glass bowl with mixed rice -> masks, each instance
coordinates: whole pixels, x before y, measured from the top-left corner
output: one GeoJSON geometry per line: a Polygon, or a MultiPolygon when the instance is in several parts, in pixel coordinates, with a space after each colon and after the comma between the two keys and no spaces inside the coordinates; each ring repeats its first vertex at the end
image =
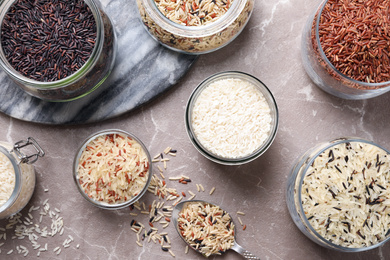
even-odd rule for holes
{"type": "Polygon", "coordinates": [[[250,17],[254,7],[254,0],[186,0],[137,0],[138,7],[142,22],[151,36],[165,46],[173,50],[190,54],[201,54],[211,52],[219,49],[228,44],[239,35],[247,23],[250,17]]]}
{"type": "Polygon", "coordinates": [[[388,13],[389,0],[378,1],[340,0],[323,0],[308,19],[303,31],[302,40],[302,59],[305,70],[314,83],[323,90],[335,96],[346,99],[364,99],[376,97],[390,91],[390,54],[388,50],[388,40],[390,36],[390,24],[388,13]]]}
{"type": "Polygon", "coordinates": [[[151,180],[152,171],[151,158],[149,153],[144,144],[134,135],[124,131],[115,129],[110,129],[95,133],[85,140],[77,152],[74,160],[73,169],[73,177],[77,187],[81,194],[87,201],[100,208],[112,210],[123,208],[132,204],[142,197],[146,191],[151,180]]]}
{"type": "Polygon", "coordinates": [[[248,74],[241,72],[229,71],[215,74],[204,80],[192,93],[187,104],[186,113],[186,127],[188,135],[195,148],[203,155],[207,158],[218,163],[228,165],[237,165],[251,162],[263,154],[271,145],[276,136],[278,125],[278,110],[276,102],[270,90],[258,79],[248,74]]]}
{"type": "Polygon", "coordinates": [[[324,247],[344,252],[357,252],[369,250],[382,245],[390,239],[390,164],[389,151],[370,141],[358,138],[342,138],[321,144],[311,149],[298,159],[288,179],[287,192],[287,203],[290,214],[297,227],[311,240],[324,247]]]}

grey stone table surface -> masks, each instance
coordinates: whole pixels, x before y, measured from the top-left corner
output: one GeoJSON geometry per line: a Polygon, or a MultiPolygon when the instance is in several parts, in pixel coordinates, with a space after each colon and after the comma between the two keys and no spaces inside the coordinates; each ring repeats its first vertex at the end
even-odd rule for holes
{"type": "MultiPolygon", "coordinates": [[[[254,12],[247,26],[239,37],[229,45],[216,52],[200,56],[187,73],[171,88],[150,102],[132,111],[104,121],[79,125],[46,125],[18,120],[1,112],[0,117],[0,140],[12,143],[30,136],[34,137],[46,151],[46,156],[35,163],[37,183],[34,195],[22,214],[28,217],[28,210],[33,206],[41,206],[48,199],[51,208],[58,216],[63,218],[64,228],[63,234],[37,240],[41,248],[47,243],[48,251],[42,251],[38,257],[39,248],[35,250],[28,239],[12,239],[13,231],[9,229],[5,240],[0,230],[0,259],[203,259],[204,257],[191,250],[185,255],[185,244],[178,236],[172,225],[163,230],[168,233],[175,258],[153,242],[141,241],[142,247],[136,245],[137,235],[129,228],[132,218],[146,225],[149,219],[146,215],[131,216],[129,209],[106,211],[93,206],[83,199],[76,188],[72,178],[72,166],[73,158],[82,141],[91,134],[104,129],[117,128],[132,132],[143,141],[153,156],[170,146],[177,150],[177,157],[170,157],[166,169],[160,164],[168,186],[186,192],[193,191],[198,199],[204,199],[218,204],[231,213],[237,224],[237,210],[247,213],[241,219],[247,227],[245,231],[239,223],[236,234],[238,243],[261,258],[267,260],[311,259],[358,260],[370,259],[379,260],[390,259],[390,244],[365,252],[353,254],[342,253],[320,247],[304,236],[294,224],[288,212],[285,199],[287,178],[297,158],[307,150],[320,142],[344,136],[355,136],[372,140],[390,149],[390,95],[386,94],[373,99],[357,101],[348,101],[331,96],[315,86],[304,71],[300,56],[301,33],[307,18],[319,0],[256,0],[254,12]],[[240,166],[223,166],[212,162],[202,156],[192,145],[185,130],[184,117],[186,103],[193,89],[204,79],[212,74],[228,70],[240,70],[254,75],[267,85],[274,95],[280,111],[280,126],[275,141],[266,153],[251,163],[240,166]],[[193,181],[186,185],[167,179],[179,175],[188,175],[193,181]],[[25,258],[17,252],[17,246],[24,246],[30,251],[25,258]],[[203,184],[205,192],[198,192],[195,184],[203,184]],[[67,248],[63,246],[70,235],[73,239],[67,248]],[[58,246],[62,249],[58,256],[53,250],[58,246]],[[216,188],[213,194],[209,195],[212,186],[216,188]]],[[[51,230],[51,219],[46,215],[39,224],[39,210],[32,212],[33,222],[51,230]]],[[[242,259],[237,253],[230,251],[221,256],[211,257],[209,259],[242,259]]],[[[142,200],[147,206],[157,198],[152,194],[147,193],[142,200]]],[[[7,220],[0,220],[0,229],[7,225],[7,220]]],[[[154,167],[153,172],[159,176],[158,168],[154,167]]],[[[157,228],[162,231],[161,224],[156,224],[157,228]]],[[[145,79],[154,76],[145,74],[145,79]]]]}
{"type": "Polygon", "coordinates": [[[174,85],[188,70],[196,59],[197,55],[184,55],[164,48],[151,38],[141,23],[135,1],[131,0],[105,0],[101,1],[104,10],[111,19],[117,36],[117,53],[114,68],[108,79],[93,93],[83,98],[70,102],[49,102],[38,99],[29,95],[23,91],[1,70],[0,75],[0,84],[3,88],[0,92],[0,111],[15,118],[26,121],[47,124],[81,124],[102,121],[122,114],[132,110],[146,103],[159,95],[174,85]]]}

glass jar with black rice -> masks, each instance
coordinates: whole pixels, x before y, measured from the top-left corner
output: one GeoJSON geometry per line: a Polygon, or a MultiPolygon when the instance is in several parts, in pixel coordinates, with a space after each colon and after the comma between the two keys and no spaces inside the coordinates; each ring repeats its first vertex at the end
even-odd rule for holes
{"type": "Polygon", "coordinates": [[[49,101],[71,101],[82,97],[90,93],[100,86],[109,75],[114,65],[116,50],[116,38],[112,23],[107,15],[102,10],[98,2],[91,0],[45,0],[41,1],[23,0],[4,0],[0,7],[1,34],[0,65],[9,76],[26,92],[38,98],[49,101]]]}

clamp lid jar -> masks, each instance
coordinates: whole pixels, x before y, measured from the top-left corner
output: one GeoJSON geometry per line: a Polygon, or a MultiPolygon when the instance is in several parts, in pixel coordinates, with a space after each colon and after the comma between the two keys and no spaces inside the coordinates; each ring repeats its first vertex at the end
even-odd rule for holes
{"type": "Polygon", "coordinates": [[[26,141],[23,140],[18,142],[13,145],[4,142],[0,142],[0,219],[9,217],[17,213],[24,208],[30,199],[35,188],[35,171],[32,164],[37,161],[39,157],[43,157],[45,153],[37,142],[33,138],[29,137],[26,141]],[[32,154],[26,154],[22,149],[27,151],[32,154]]]}

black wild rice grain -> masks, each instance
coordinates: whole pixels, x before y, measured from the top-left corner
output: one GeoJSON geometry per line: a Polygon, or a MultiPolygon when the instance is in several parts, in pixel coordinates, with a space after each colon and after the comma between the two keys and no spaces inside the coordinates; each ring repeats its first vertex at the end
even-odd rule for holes
{"type": "Polygon", "coordinates": [[[2,48],[7,60],[13,68],[24,76],[31,79],[43,82],[50,82],[62,79],[72,74],[81,68],[86,62],[90,56],[95,45],[96,35],[96,22],[91,11],[86,3],[82,0],[43,0],[39,1],[27,0],[17,0],[8,10],[2,22],[1,31],[1,40],[2,48]]]}

